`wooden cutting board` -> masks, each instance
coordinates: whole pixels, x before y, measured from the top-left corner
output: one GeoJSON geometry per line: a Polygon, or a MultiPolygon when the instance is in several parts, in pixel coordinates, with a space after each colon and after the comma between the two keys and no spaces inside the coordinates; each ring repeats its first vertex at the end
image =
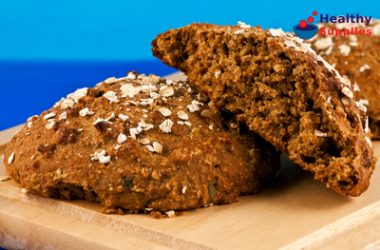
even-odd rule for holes
{"type": "MultiPolygon", "coordinates": [[[[357,198],[342,197],[327,189],[321,184],[313,180],[311,175],[303,171],[284,158],[282,173],[276,181],[257,195],[240,198],[238,202],[228,205],[211,207],[187,212],[177,217],[158,220],[146,215],[105,215],[100,213],[101,207],[94,203],[79,201],[70,202],[44,198],[22,193],[18,184],[12,180],[0,182],[0,246],[13,249],[25,248],[30,249],[280,249],[362,249],[380,249],[380,177],[379,162],[371,181],[371,185],[367,192],[357,198]]],[[[0,145],[5,144],[20,127],[16,127],[0,132],[0,145]]],[[[380,158],[380,142],[373,142],[377,157],[380,158]]],[[[4,174],[5,170],[1,158],[0,175],[4,174]]]]}

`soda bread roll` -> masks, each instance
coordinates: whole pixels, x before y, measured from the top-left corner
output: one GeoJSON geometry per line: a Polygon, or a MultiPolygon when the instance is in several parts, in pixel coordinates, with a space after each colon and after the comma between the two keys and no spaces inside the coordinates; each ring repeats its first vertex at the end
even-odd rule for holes
{"type": "Polygon", "coordinates": [[[376,162],[370,140],[366,134],[369,130],[365,112],[357,107],[361,104],[355,98],[350,80],[344,78],[300,39],[276,29],[265,30],[242,23],[238,26],[222,26],[207,24],[193,24],[160,34],[152,43],[154,55],[165,63],[182,71],[188,76],[189,84],[207,94],[219,109],[230,111],[237,120],[247,125],[251,131],[256,132],[282,152],[288,155],[291,160],[314,174],[314,178],[324,183],[328,187],[340,194],[352,196],[358,196],[366,190],[376,162]]]}
{"type": "Polygon", "coordinates": [[[255,134],[250,132],[228,117],[223,118],[219,112],[215,110],[207,98],[188,86],[187,82],[166,80],[153,75],[148,76],[131,73],[121,79],[110,78],[92,88],[82,88],[62,99],[52,108],[37,116],[31,117],[21,131],[15,135],[5,150],[5,163],[8,173],[29,192],[47,197],[67,199],[83,199],[99,202],[104,205],[106,213],[143,212],[160,211],[173,215],[173,211],[192,209],[207,206],[211,204],[224,204],[234,202],[239,195],[257,193],[262,182],[276,174],[279,167],[279,156],[272,146],[255,134]]]}

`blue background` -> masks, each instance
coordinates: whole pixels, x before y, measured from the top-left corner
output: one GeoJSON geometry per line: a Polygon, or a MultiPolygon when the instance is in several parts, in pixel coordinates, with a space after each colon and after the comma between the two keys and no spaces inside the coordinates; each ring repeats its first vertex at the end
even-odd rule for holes
{"type": "Polygon", "coordinates": [[[23,122],[28,116],[39,113],[53,104],[62,96],[80,87],[90,86],[110,76],[122,76],[128,70],[164,75],[175,71],[153,58],[150,51],[150,42],[159,33],[194,22],[206,22],[220,24],[235,24],[239,20],[266,28],[277,27],[290,31],[294,25],[311,14],[312,10],[333,15],[350,13],[380,17],[380,2],[374,1],[341,0],[337,1],[318,0],[264,1],[172,1],[72,0],[60,1],[36,0],[32,1],[10,0],[0,0],[0,118],[0,130],[23,122]]]}

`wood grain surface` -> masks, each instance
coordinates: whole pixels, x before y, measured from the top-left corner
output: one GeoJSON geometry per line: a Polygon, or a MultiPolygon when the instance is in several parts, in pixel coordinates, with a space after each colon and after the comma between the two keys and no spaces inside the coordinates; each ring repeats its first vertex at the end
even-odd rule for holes
{"type": "MultiPolygon", "coordinates": [[[[380,172],[378,163],[369,188],[363,195],[357,198],[349,198],[338,195],[327,189],[321,184],[313,180],[311,176],[284,158],[281,176],[269,186],[264,188],[259,194],[241,198],[234,204],[206,208],[185,212],[181,216],[158,220],[146,215],[107,215],[100,213],[101,208],[98,204],[81,201],[62,201],[22,193],[18,184],[12,180],[0,182],[0,245],[7,248],[50,249],[362,249],[377,249],[380,245],[380,172]]],[[[0,145],[5,144],[20,127],[16,127],[0,132],[0,145]]],[[[378,158],[380,155],[380,141],[372,143],[378,158]]],[[[6,174],[1,158],[0,175],[6,174]]]]}

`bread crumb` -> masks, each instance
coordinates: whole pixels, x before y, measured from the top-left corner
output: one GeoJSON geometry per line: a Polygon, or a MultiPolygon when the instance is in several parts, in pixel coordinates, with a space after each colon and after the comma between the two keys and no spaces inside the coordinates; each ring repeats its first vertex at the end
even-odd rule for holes
{"type": "Polygon", "coordinates": [[[170,218],[172,218],[176,216],[176,214],[174,210],[169,210],[171,211],[167,211],[165,214],[170,218]]]}

